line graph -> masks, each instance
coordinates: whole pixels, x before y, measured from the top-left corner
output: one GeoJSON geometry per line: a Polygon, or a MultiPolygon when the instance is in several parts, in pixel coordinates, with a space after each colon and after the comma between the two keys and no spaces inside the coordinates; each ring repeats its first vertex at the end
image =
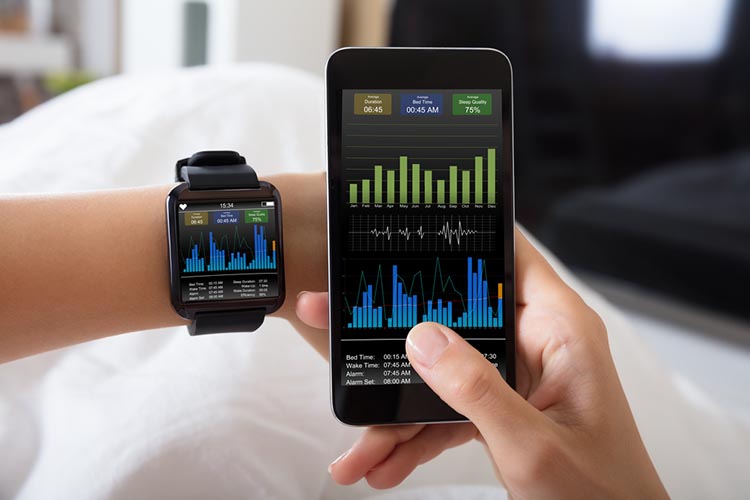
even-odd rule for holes
{"type": "Polygon", "coordinates": [[[422,321],[434,321],[455,328],[502,328],[503,294],[503,283],[497,283],[496,295],[493,288],[489,287],[486,260],[469,256],[465,262],[455,261],[444,270],[439,258],[435,259],[431,286],[429,278],[421,269],[410,275],[400,273],[398,265],[379,264],[374,274],[374,279],[368,280],[365,271],[360,272],[357,281],[357,290],[353,298],[344,296],[345,314],[351,320],[345,324],[350,329],[410,328],[422,321]],[[465,289],[460,286],[462,273],[465,278],[465,289]]]}
{"type": "Polygon", "coordinates": [[[218,231],[215,235],[213,230],[208,232],[208,245],[206,245],[204,231],[196,234],[197,242],[191,234],[187,241],[187,246],[190,250],[189,256],[181,255],[184,263],[182,273],[195,273],[276,269],[276,242],[273,238],[270,242],[265,231],[266,226],[254,224],[252,244],[249,237],[241,234],[239,225],[234,225],[230,242],[230,231],[222,233],[218,231]]]}
{"type": "Polygon", "coordinates": [[[495,216],[486,214],[461,216],[392,214],[381,215],[377,214],[354,215],[349,218],[349,233],[350,250],[356,252],[405,251],[491,252],[495,250],[496,225],[495,216]]]}

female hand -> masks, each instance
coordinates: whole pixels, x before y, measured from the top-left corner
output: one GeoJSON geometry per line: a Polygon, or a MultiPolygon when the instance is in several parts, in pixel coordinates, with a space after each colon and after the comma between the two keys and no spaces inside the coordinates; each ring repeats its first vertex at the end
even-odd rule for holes
{"type": "MultiPolygon", "coordinates": [[[[446,326],[426,322],[412,328],[405,346],[411,364],[425,382],[449,405],[472,422],[465,424],[409,425],[367,428],[358,441],[329,467],[334,480],[341,484],[351,484],[364,477],[376,489],[397,486],[419,465],[432,459],[445,450],[475,438],[484,443],[500,480],[512,498],[668,498],[642,442],[611,358],[605,327],[598,315],[558,277],[552,268],[520,232],[516,230],[517,308],[517,393],[510,388],[497,371],[479,352],[446,326]]],[[[302,321],[313,327],[327,328],[327,293],[301,293],[296,312],[302,321]]]]}

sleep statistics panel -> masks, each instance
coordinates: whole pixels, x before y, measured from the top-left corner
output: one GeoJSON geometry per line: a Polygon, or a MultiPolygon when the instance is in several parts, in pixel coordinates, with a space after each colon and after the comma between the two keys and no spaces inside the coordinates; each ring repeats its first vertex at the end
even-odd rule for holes
{"type": "Polygon", "coordinates": [[[501,172],[500,163],[502,143],[501,90],[486,89],[375,89],[342,91],[342,161],[344,173],[341,206],[344,253],[342,282],[343,304],[341,384],[348,386],[422,383],[405,355],[405,338],[412,326],[428,320],[446,325],[462,335],[505,374],[505,340],[503,326],[503,280],[504,276],[501,172]]]}
{"type": "Polygon", "coordinates": [[[274,200],[230,201],[208,203],[196,202],[183,202],[178,205],[178,226],[181,298],[184,303],[223,300],[245,300],[278,296],[277,236],[275,226],[276,209],[274,200]]]}

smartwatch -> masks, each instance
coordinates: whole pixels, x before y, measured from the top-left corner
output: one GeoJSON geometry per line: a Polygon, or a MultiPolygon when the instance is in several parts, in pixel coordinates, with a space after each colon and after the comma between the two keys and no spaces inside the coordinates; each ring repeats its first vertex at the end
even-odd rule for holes
{"type": "Polygon", "coordinates": [[[176,178],[179,184],[169,192],[166,201],[171,300],[177,314],[192,321],[187,330],[192,335],[233,332],[252,332],[260,327],[266,315],[280,308],[284,301],[285,293],[281,199],[278,190],[268,182],[258,180],[256,173],[239,153],[232,151],[203,151],[176,162],[176,178]]]}

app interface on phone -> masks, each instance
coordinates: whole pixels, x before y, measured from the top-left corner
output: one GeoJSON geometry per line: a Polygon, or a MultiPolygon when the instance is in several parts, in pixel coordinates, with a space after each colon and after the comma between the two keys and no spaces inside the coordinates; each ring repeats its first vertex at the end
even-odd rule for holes
{"type": "Polygon", "coordinates": [[[501,154],[502,150],[501,90],[495,89],[345,89],[342,94],[342,165],[341,216],[342,267],[341,384],[345,386],[414,384],[423,382],[407,361],[404,341],[411,327],[429,320],[448,326],[464,337],[505,375],[505,341],[503,291],[504,280],[501,154]]]}
{"type": "Polygon", "coordinates": [[[275,201],[271,199],[251,201],[193,202],[180,202],[177,207],[180,277],[180,295],[183,303],[193,302],[255,299],[277,297],[279,293],[277,255],[276,212],[275,201]]]}

